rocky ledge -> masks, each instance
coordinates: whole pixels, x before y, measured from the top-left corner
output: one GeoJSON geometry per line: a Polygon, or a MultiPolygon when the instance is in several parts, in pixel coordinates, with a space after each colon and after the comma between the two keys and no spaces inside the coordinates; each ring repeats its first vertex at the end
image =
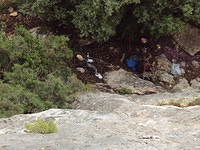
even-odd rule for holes
{"type": "MultiPolygon", "coordinates": [[[[131,96],[124,96],[99,92],[84,95],[80,97],[79,101],[74,104],[74,109],[70,110],[52,109],[42,112],[34,114],[18,115],[8,118],[4,118],[0,119],[0,149],[3,150],[83,150],[163,150],[200,150],[200,107],[197,106],[181,108],[173,106],[158,106],[138,103],[139,98],[133,95],[131,96]],[[36,120],[38,118],[54,119],[59,129],[57,133],[49,134],[34,134],[25,132],[24,123],[36,120]]],[[[178,98],[185,98],[185,95],[179,94],[178,98]]],[[[168,98],[166,92],[164,98],[168,98]]],[[[141,99],[145,99],[145,96],[141,96],[141,99]]],[[[187,96],[188,100],[190,100],[190,96],[187,96]]],[[[197,92],[196,97],[200,96],[197,92]]]]}

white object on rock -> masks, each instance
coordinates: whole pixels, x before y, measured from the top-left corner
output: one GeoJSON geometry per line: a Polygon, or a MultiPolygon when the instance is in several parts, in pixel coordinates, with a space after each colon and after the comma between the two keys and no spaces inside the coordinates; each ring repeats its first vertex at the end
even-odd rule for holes
{"type": "Polygon", "coordinates": [[[95,76],[100,79],[103,79],[103,76],[99,73],[95,73],[95,76]]]}
{"type": "Polygon", "coordinates": [[[180,64],[177,64],[173,63],[172,66],[171,73],[174,75],[181,75],[182,74],[181,71],[180,64]]]}
{"type": "Polygon", "coordinates": [[[87,54],[87,62],[92,63],[94,62],[94,60],[90,58],[90,56],[88,52],[87,54]]]}
{"type": "Polygon", "coordinates": [[[85,69],[81,67],[77,67],[76,70],[82,73],[86,72],[85,71],[85,69]]]}
{"type": "Polygon", "coordinates": [[[92,63],[95,61],[92,59],[87,59],[87,62],[92,63]]]}

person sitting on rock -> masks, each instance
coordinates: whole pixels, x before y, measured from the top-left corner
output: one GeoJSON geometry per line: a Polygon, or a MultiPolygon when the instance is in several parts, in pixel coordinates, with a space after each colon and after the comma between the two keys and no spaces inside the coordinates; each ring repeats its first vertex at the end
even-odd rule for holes
{"type": "Polygon", "coordinates": [[[97,68],[93,65],[90,63],[94,61],[93,60],[88,58],[88,59],[83,58],[83,56],[79,54],[76,54],[76,57],[79,62],[79,66],[84,68],[94,73],[97,78],[102,79],[103,78],[101,74],[99,72],[98,74],[97,68]]]}
{"type": "Polygon", "coordinates": [[[133,54],[135,55],[132,55],[128,58],[125,60],[126,65],[130,68],[132,72],[134,72],[138,71],[138,66],[140,63],[140,59],[139,55],[133,54]]]}
{"type": "Polygon", "coordinates": [[[148,69],[150,65],[149,65],[148,61],[151,57],[150,53],[149,52],[150,48],[149,43],[147,39],[148,38],[142,37],[140,39],[140,43],[139,48],[136,53],[128,57],[125,61],[126,65],[134,72],[137,72],[142,73],[146,71],[144,70],[150,70],[148,69]],[[143,68],[148,68],[146,69],[143,68]]]}
{"type": "Polygon", "coordinates": [[[139,46],[140,50],[140,54],[142,55],[142,59],[143,63],[141,63],[143,67],[143,72],[150,71],[151,65],[150,61],[152,58],[152,54],[151,47],[147,38],[145,37],[141,37],[140,40],[140,48],[139,46]]]}
{"type": "Polygon", "coordinates": [[[145,53],[150,51],[151,47],[147,38],[145,37],[141,37],[140,40],[140,48],[144,54],[145,51],[145,53]]]}

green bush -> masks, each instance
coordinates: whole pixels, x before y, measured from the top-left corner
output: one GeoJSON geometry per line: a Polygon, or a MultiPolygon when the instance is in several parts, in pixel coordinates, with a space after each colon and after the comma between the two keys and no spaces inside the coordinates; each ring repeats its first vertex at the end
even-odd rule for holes
{"type": "MultiPolygon", "coordinates": [[[[133,15],[135,16],[137,23],[141,25],[142,27],[142,32],[146,32],[151,34],[157,37],[159,37],[163,35],[167,35],[179,32],[183,29],[185,23],[184,18],[184,10],[183,12],[184,3],[178,0],[175,0],[174,2],[162,0],[151,0],[151,2],[142,2],[133,9],[133,15]]],[[[186,0],[189,5],[192,5],[192,3],[195,3],[195,0],[186,0]]]]}
{"type": "Polygon", "coordinates": [[[22,4],[23,0],[20,1],[22,2],[17,4],[18,8],[20,8],[20,12],[24,13],[25,14],[40,18],[41,19],[47,21],[57,21],[62,24],[70,23],[68,21],[71,16],[69,12],[73,7],[72,3],[77,0],[24,0],[27,2],[23,3],[22,4]]]}
{"type": "Polygon", "coordinates": [[[158,37],[158,38],[163,35],[169,35],[175,33],[181,32],[183,29],[185,25],[185,23],[178,18],[175,18],[171,16],[165,16],[163,17],[159,20],[154,22],[150,27],[149,25],[150,33],[156,37],[158,37]]]}
{"type": "Polygon", "coordinates": [[[9,117],[16,114],[20,114],[24,113],[24,110],[22,105],[21,104],[17,104],[13,103],[10,99],[9,101],[8,99],[1,96],[0,101],[0,118],[7,117],[9,117]]]}
{"type": "Polygon", "coordinates": [[[118,90],[118,93],[122,95],[129,94],[133,94],[132,90],[127,88],[120,88],[122,89],[118,90]]]}
{"type": "Polygon", "coordinates": [[[21,12],[49,21],[57,21],[60,25],[65,24],[71,24],[73,23],[76,28],[80,29],[81,35],[82,36],[90,37],[95,39],[98,41],[106,41],[112,36],[116,35],[117,32],[120,37],[128,36],[128,38],[132,38],[138,34],[150,34],[154,36],[159,37],[163,35],[167,35],[176,33],[181,31],[186,23],[191,23],[196,25],[200,25],[200,3],[196,0],[186,0],[183,2],[179,0],[170,1],[162,0],[117,0],[81,0],[58,0],[54,1],[50,0],[26,0],[23,2],[23,0],[19,0],[24,3],[17,2],[21,12]]]}
{"type": "Polygon", "coordinates": [[[54,121],[52,120],[46,121],[48,120],[41,119],[37,119],[39,120],[35,120],[37,121],[33,123],[25,123],[25,127],[28,132],[35,133],[45,134],[56,133],[58,130],[56,125],[54,121]]]}
{"type": "Polygon", "coordinates": [[[56,77],[56,76],[52,74],[48,74],[46,78],[47,79],[42,80],[42,81],[38,78],[37,73],[33,70],[29,68],[24,68],[23,66],[19,65],[14,65],[13,69],[13,72],[5,72],[4,75],[5,81],[13,85],[20,85],[25,88],[39,96],[43,101],[47,102],[51,102],[55,106],[53,107],[66,108],[68,107],[67,102],[69,102],[74,95],[78,92],[80,92],[88,89],[88,87],[79,80],[77,79],[75,75],[73,75],[69,76],[67,81],[66,82],[59,77],[56,77]]]}
{"type": "Polygon", "coordinates": [[[6,23],[1,21],[0,22],[0,32],[4,32],[6,28],[6,23]]]}
{"type": "MultiPolygon", "coordinates": [[[[42,76],[44,76],[52,72],[59,74],[61,73],[61,72],[70,74],[70,70],[68,66],[68,61],[72,58],[73,54],[72,50],[68,47],[68,41],[69,41],[68,37],[62,36],[50,36],[44,41],[41,40],[36,37],[32,36],[32,34],[22,27],[20,26],[16,28],[15,32],[15,36],[9,37],[5,36],[2,32],[0,35],[0,53],[3,53],[5,57],[9,57],[5,60],[8,60],[7,64],[12,64],[16,63],[25,65],[27,67],[32,69],[38,73],[42,76]]],[[[3,67],[1,63],[0,65],[3,67]]]]}
{"type": "Polygon", "coordinates": [[[73,100],[74,96],[76,96],[78,92],[88,90],[88,86],[84,84],[74,76],[68,64],[69,64],[73,55],[72,50],[68,47],[68,43],[69,39],[64,36],[51,36],[47,37],[45,41],[33,36],[25,29],[21,27],[17,27],[14,35],[9,37],[2,33],[0,33],[0,58],[2,58],[0,61],[0,67],[1,77],[2,81],[0,85],[0,92],[4,94],[0,94],[1,102],[1,117],[4,117],[12,115],[16,113],[31,113],[52,108],[69,108],[69,102],[73,100]],[[10,104],[9,108],[7,104],[10,104]]]}
{"type": "Polygon", "coordinates": [[[37,17],[44,20],[51,21],[55,21],[61,24],[59,25],[66,24],[71,24],[73,23],[75,27],[79,28],[82,36],[89,36],[99,41],[104,41],[109,39],[109,37],[114,35],[116,31],[115,29],[119,23],[123,15],[123,7],[130,4],[134,4],[139,2],[139,0],[118,0],[120,1],[112,0],[95,0],[91,1],[83,0],[84,1],[76,0],[59,0],[55,1],[49,0],[37,0],[33,1],[31,0],[27,0],[26,3],[19,5],[20,11],[22,13],[37,17]]]}
{"type": "Polygon", "coordinates": [[[120,9],[122,6],[124,2],[123,1],[103,0],[94,0],[92,1],[83,1],[78,5],[76,7],[76,11],[73,12],[73,24],[78,28],[81,30],[81,35],[84,36],[89,36],[94,38],[98,40],[99,41],[105,41],[109,39],[109,37],[115,35],[115,29],[116,27],[119,23],[122,17],[122,13],[120,9]]]}
{"type": "Polygon", "coordinates": [[[12,85],[0,82],[0,109],[0,116],[3,117],[7,117],[15,114],[22,113],[27,113],[36,112],[40,111],[45,110],[45,103],[35,94],[22,87],[19,85],[12,85]]]}

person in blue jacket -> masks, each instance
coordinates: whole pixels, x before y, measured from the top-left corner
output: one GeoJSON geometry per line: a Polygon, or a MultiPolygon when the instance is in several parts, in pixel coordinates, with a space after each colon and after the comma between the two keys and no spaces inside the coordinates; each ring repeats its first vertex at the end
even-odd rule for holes
{"type": "Polygon", "coordinates": [[[149,66],[148,60],[151,59],[151,55],[150,53],[151,49],[148,39],[145,37],[141,37],[140,39],[139,52],[130,56],[130,57],[125,60],[126,65],[134,72],[144,72],[148,70],[149,66]]]}

